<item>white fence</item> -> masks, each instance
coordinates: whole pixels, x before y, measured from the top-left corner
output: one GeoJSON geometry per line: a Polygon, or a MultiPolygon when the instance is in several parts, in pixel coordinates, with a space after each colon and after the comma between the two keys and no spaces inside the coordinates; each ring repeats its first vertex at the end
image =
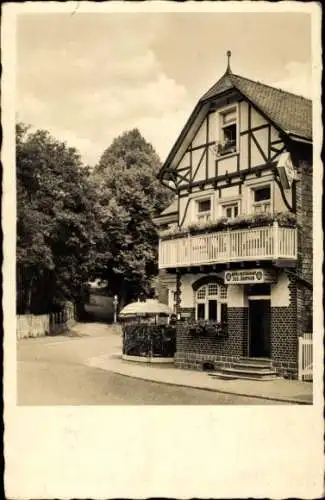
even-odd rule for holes
{"type": "Polygon", "coordinates": [[[305,381],[313,381],[313,346],[312,333],[304,333],[302,337],[299,337],[298,362],[298,379],[305,381]]]}
{"type": "Polygon", "coordinates": [[[71,326],[75,321],[75,313],[73,304],[68,304],[65,308],[63,312],[43,315],[32,315],[34,314],[17,315],[17,338],[20,339],[25,338],[59,334],[71,326]]]}

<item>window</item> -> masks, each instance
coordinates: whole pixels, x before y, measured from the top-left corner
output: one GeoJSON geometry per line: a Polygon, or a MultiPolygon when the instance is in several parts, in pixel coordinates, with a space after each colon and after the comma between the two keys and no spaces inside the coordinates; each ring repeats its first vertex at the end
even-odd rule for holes
{"type": "Polygon", "coordinates": [[[223,216],[227,217],[228,218],[234,218],[238,216],[239,214],[239,206],[238,202],[234,202],[236,203],[232,203],[226,204],[222,206],[223,212],[223,216]]]}
{"type": "Polygon", "coordinates": [[[196,320],[208,320],[221,322],[225,322],[227,317],[227,286],[219,284],[215,282],[212,282],[199,288],[196,292],[195,298],[196,306],[196,320]]]}
{"type": "Polygon", "coordinates": [[[211,219],[211,198],[204,198],[206,199],[197,200],[196,203],[197,211],[196,209],[197,220],[201,222],[206,222],[211,219]]]}
{"type": "Polygon", "coordinates": [[[253,208],[253,212],[257,214],[265,213],[269,213],[271,210],[271,186],[269,185],[267,186],[261,187],[253,189],[253,202],[252,206],[253,208]]]}
{"type": "Polygon", "coordinates": [[[220,112],[220,140],[218,146],[218,154],[221,155],[229,154],[237,151],[237,110],[235,106],[222,112],[220,112]]]}

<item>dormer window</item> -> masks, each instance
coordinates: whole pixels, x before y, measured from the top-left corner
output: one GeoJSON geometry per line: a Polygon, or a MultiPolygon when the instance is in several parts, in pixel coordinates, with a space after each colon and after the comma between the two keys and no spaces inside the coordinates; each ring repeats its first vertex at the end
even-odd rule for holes
{"type": "Polygon", "coordinates": [[[238,127],[237,108],[238,107],[235,106],[219,111],[219,140],[217,145],[217,149],[218,155],[225,155],[237,152],[238,127]]]}

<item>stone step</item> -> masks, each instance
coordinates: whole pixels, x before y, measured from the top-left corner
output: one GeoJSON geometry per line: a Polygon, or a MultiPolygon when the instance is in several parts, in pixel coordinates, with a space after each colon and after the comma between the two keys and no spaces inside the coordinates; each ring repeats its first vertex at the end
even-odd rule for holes
{"type": "Polygon", "coordinates": [[[275,374],[275,371],[267,367],[263,368],[260,368],[256,369],[252,367],[237,367],[231,366],[233,367],[226,368],[222,368],[220,371],[227,373],[240,374],[256,375],[257,376],[262,375],[266,375],[275,374]]]}
{"type": "Polygon", "coordinates": [[[232,366],[237,368],[245,368],[252,369],[250,368],[257,369],[271,369],[271,363],[263,363],[256,361],[247,363],[247,362],[243,360],[238,360],[240,361],[236,361],[232,362],[232,366]]]}
{"type": "Polygon", "coordinates": [[[209,375],[213,378],[215,378],[227,380],[253,380],[260,381],[275,380],[277,377],[275,373],[256,375],[251,374],[251,375],[244,372],[242,373],[237,373],[221,371],[219,372],[210,372],[209,375]]]}
{"type": "Polygon", "coordinates": [[[272,361],[268,358],[256,357],[242,357],[235,361],[236,362],[246,363],[247,365],[250,364],[257,364],[265,366],[271,366],[272,361]]]}

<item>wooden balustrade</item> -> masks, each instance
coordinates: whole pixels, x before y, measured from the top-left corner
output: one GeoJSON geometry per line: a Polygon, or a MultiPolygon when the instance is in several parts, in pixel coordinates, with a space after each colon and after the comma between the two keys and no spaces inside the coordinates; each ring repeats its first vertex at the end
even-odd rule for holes
{"type": "Polygon", "coordinates": [[[285,228],[276,225],[269,227],[260,227],[252,229],[245,229],[214,232],[204,234],[183,236],[175,239],[160,240],[159,245],[159,268],[184,267],[194,265],[200,265],[231,262],[255,260],[279,259],[294,260],[297,258],[297,232],[295,228],[285,228]]]}

